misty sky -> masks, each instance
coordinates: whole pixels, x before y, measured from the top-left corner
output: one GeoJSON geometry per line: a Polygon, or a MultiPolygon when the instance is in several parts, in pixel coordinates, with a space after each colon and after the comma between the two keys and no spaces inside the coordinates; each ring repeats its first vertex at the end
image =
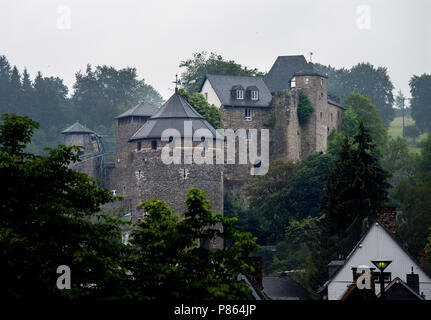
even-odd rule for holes
{"type": "Polygon", "coordinates": [[[98,65],[106,64],[118,68],[129,66],[136,67],[140,78],[142,77],[167,99],[173,92],[175,73],[181,73],[179,62],[190,57],[194,51],[215,51],[227,59],[232,59],[248,67],[266,71],[270,69],[277,56],[302,54],[309,60],[309,51],[313,52],[313,62],[348,68],[359,62],[370,62],[376,66],[386,66],[396,90],[400,89],[410,97],[408,83],[412,75],[431,73],[431,0],[295,0],[238,1],[230,0],[114,1],[76,0],[70,1],[0,0],[0,55],[6,55],[10,63],[17,66],[21,72],[26,66],[33,79],[39,70],[46,76],[59,76],[71,90],[76,72],[85,69],[87,64],[98,65]]]}

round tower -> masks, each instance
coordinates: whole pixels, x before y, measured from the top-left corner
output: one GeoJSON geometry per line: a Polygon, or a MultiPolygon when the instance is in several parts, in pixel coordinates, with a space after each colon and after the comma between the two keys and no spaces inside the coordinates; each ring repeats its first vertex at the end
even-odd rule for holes
{"type": "Polygon", "coordinates": [[[96,179],[102,179],[102,164],[103,160],[101,156],[104,152],[101,137],[93,131],[84,126],[78,122],[61,132],[65,137],[65,146],[77,146],[84,147],[77,153],[82,161],[72,164],[71,167],[76,171],[87,174],[96,179]]]}
{"type": "MultiPolygon", "coordinates": [[[[212,212],[223,212],[223,164],[216,164],[216,148],[223,145],[223,138],[187,101],[176,92],[171,97],[159,110],[159,111],[146,121],[142,127],[128,140],[129,150],[132,150],[129,164],[127,181],[124,181],[127,193],[132,194],[135,209],[142,202],[154,199],[165,200],[177,215],[183,213],[187,208],[184,202],[188,191],[192,187],[204,190],[212,206],[212,212]],[[199,145],[203,148],[199,155],[208,156],[206,162],[199,164],[194,153],[199,145]],[[167,153],[180,155],[179,161],[168,163],[164,157],[167,153]],[[161,138],[166,134],[166,130],[178,132],[176,138],[168,140],[161,138]],[[205,132],[210,133],[211,137],[201,139],[199,129],[206,129],[205,132]]],[[[133,219],[137,220],[142,217],[143,211],[136,210],[133,214],[133,219]]],[[[221,246],[220,242],[209,246],[221,246]]]]}
{"type": "Polygon", "coordinates": [[[116,117],[117,121],[116,136],[116,167],[127,167],[127,161],[128,151],[130,151],[128,143],[129,138],[153,115],[160,109],[153,105],[146,102],[143,102],[139,104],[116,117]]]}

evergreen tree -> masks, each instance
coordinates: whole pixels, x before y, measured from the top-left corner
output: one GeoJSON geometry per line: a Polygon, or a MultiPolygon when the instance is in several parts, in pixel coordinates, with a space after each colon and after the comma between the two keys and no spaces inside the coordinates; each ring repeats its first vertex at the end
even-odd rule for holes
{"type": "Polygon", "coordinates": [[[375,213],[377,208],[383,205],[387,197],[387,190],[390,186],[387,181],[391,175],[380,167],[378,160],[373,154],[374,143],[361,120],[357,134],[350,140],[346,135],[342,141],[341,149],[330,172],[326,186],[322,209],[326,213],[321,222],[321,235],[319,243],[319,255],[316,259],[319,265],[315,280],[324,281],[327,263],[341,255],[345,257],[353,248],[365,230],[365,218],[370,223],[375,220],[375,213]]]}

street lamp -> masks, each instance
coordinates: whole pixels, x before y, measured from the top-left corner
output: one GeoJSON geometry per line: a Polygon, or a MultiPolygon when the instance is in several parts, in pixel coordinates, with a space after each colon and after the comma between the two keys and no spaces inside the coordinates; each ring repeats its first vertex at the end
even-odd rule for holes
{"type": "Polygon", "coordinates": [[[375,261],[371,261],[380,271],[380,299],[383,300],[384,300],[384,279],[383,272],[389,265],[393,261],[379,260],[373,260],[375,261]]]}

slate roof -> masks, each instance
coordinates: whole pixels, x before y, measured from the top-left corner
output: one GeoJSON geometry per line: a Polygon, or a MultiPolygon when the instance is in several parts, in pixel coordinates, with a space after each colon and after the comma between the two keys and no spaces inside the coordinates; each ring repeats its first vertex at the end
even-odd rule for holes
{"type": "MultiPolygon", "coordinates": [[[[414,291],[411,287],[398,277],[394,278],[385,288],[384,294],[385,292],[384,300],[425,300],[424,298],[414,291]]],[[[381,294],[380,292],[376,297],[380,298],[381,294]]]]}
{"type": "Polygon", "coordinates": [[[227,106],[256,107],[269,107],[272,96],[263,79],[259,77],[247,76],[218,75],[217,75],[207,74],[202,82],[200,91],[206,79],[208,79],[215,91],[222,105],[227,106]],[[259,98],[257,101],[247,98],[246,93],[243,100],[238,100],[233,97],[231,93],[232,88],[236,86],[240,86],[245,90],[255,88],[257,88],[259,92],[259,98]]]}
{"type": "Polygon", "coordinates": [[[145,102],[142,102],[137,105],[118,116],[115,118],[117,119],[129,117],[150,117],[156,113],[156,112],[160,109],[155,106],[149,103],[145,102]]]}
{"type": "Polygon", "coordinates": [[[284,275],[280,276],[273,276],[263,277],[263,292],[273,300],[312,300],[307,291],[299,284],[295,281],[288,275],[284,275]]]}
{"type": "Polygon", "coordinates": [[[65,134],[73,134],[82,133],[95,134],[95,132],[87,128],[81,124],[78,121],[60,133],[65,134]]]}
{"type": "Polygon", "coordinates": [[[293,55],[291,56],[281,56],[277,57],[277,58],[265,79],[266,84],[271,93],[274,93],[278,91],[289,90],[290,88],[290,82],[291,78],[295,75],[316,75],[328,78],[327,76],[319,71],[312,63],[308,63],[303,55],[293,55]]]}
{"type": "Polygon", "coordinates": [[[146,122],[129,140],[130,141],[149,139],[160,139],[162,134],[165,129],[175,129],[179,131],[183,139],[184,137],[184,121],[192,121],[192,132],[194,133],[197,129],[206,128],[218,139],[223,139],[223,137],[210,125],[206,119],[201,115],[181,96],[176,92],[171,97],[159,110],[158,112],[149,118],[146,122]]]}

